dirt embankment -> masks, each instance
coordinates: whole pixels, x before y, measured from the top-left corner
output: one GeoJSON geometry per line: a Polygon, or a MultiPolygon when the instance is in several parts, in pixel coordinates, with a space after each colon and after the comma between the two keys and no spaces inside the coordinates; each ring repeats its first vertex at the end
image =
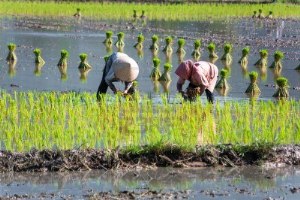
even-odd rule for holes
{"type": "Polygon", "coordinates": [[[117,150],[99,150],[95,149],[77,150],[66,150],[62,151],[56,150],[41,150],[43,151],[32,150],[26,153],[15,153],[8,151],[0,151],[0,171],[4,172],[9,171],[21,172],[22,171],[71,171],[97,169],[107,169],[128,168],[154,166],[193,167],[200,167],[221,165],[231,167],[235,166],[250,165],[272,164],[277,165],[300,165],[300,146],[294,145],[275,147],[264,147],[244,146],[236,147],[229,145],[215,146],[197,147],[195,152],[187,152],[182,150],[177,146],[168,146],[158,149],[152,149],[148,147],[143,148],[139,153],[134,153],[117,150]]]}

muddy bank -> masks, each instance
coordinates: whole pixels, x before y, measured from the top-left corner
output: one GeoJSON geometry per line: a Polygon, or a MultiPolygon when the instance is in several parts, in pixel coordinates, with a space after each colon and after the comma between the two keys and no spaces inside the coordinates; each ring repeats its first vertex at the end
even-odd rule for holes
{"type": "Polygon", "coordinates": [[[0,172],[13,171],[17,172],[28,171],[74,171],[81,170],[102,169],[106,170],[111,169],[124,169],[140,167],[150,167],[167,166],[188,168],[193,167],[199,167],[216,166],[220,165],[229,167],[247,165],[263,165],[261,164],[282,166],[287,165],[296,165],[300,164],[300,146],[294,145],[276,147],[262,146],[235,146],[227,145],[217,146],[197,147],[194,152],[186,152],[176,146],[167,145],[159,148],[143,147],[137,154],[129,151],[115,150],[99,150],[95,149],[77,150],[66,150],[62,151],[56,150],[46,150],[38,151],[34,149],[26,153],[15,153],[7,151],[0,151],[0,172]]]}

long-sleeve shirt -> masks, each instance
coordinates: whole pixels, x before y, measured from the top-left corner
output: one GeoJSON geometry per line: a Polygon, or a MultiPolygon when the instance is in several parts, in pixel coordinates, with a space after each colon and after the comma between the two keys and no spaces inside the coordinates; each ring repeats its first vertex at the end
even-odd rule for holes
{"type": "Polygon", "coordinates": [[[207,89],[211,92],[213,92],[217,80],[218,72],[218,68],[213,64],[208,62],[202,61],[197,62],[193,63],[190,59],[180,64],[175,72],[179,77],[179,79],[177,83],[177,89],[182,92],[182,87],[186,80],[190,81],[190,83],[201,88],[201,92],[207,89]]]}

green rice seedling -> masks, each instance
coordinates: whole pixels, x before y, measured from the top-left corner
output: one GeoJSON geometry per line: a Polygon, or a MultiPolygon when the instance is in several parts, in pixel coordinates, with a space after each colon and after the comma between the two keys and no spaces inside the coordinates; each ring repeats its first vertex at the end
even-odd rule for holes
{"type": "Polygon", "coordinates": [[[245,93],[250,94],[252,96],[254,96],[260,94],[261,92],[257,84],[257,81],[258,73],[254,71],[253,71],[249,73],[250,83],[250,84],[246,90],[245,93]]]}
{"type": "Polygon", "coordinates": [[[137,11],[135,10],[133,10],[133,17],[135,21],[137,18],[137,11]]]}
{"type": "Polygon", "coordinates": [[[38,48],[36,48],[36,50],[35,48],[33,52],[35,56],[35,64],[37,64],[41,65],[41,66],[45,64],[45,62],[43,58],[41,56],[41,50],[38,48]]]}
{"type": "Polygon", "coordinates": [[[198,61],[200,59],[201,55],[200,49],[201,45],[201,40],[198,39],[194,41],[194,49],[192,53],[193,54],[191,54],[194,59],[194,60],[198,61]]]}
{"type": "Polygon", "coordinates": [[[179,39],[178,40],[178,47],[176,53],[179,55],[185,55],[186,53],[185,49],[184,51],[185,42],[186,44],[185,39],[181,38],[179,39]]]}
{"type": "Polygon", "coordinates": [[[158,79],[162,76],[161,75],[159,68],[160,63],[160,59],[156,58],[154,58],[153,61],[153,69],[150,75],[150,78],[154,81],[160,80],[158,79]]]}
{"type": "Polygon", "coordinates": [[[253,11],[252,19],[253,18],[257,18],[258,17],[257,12],[258,11],[253,11]]]}
{"type": "Polygon", "coordinates": [[[150,45],[150,49],[153,51],[158,51],[159,49],[158,40],[158,36],[157,35],[153,35],[151,39],[152,39],[152,44],[150,45]]]}
{"type": "Polygon", "coordinates": [[[79,70],[84,72],[92,68],[88,63],[87,60],[87,54],[83,53],[82,52],[79,56],[81,61],[80,62],[79,66],[78,67],[79,70]]]}
{"type": "Polygon", "coordinates": [[[171,81],[171,77],[170,72],[172,68],[172,65],[169,63],[165,63],[164,66],[164,71],[160,78],[159,77],[159,81],[171,81]]]}
{"type": "Polygon", "coordinates": [[[17,46],[13,43],[9,43],[8,45],[8,49],[9,51],[7,56],[6,59],[7,62],[13,62],[17,60],[17,57],[15,53],[16,47],[17,46]]]}
{"type": "Polygon", "coordinates": [[[275,51],[274,55],[274,59],[273,63],[268,67],[274,69],[275,71],[280,72],[282,69],[282,65],[281,61],[284,57],[284,56],[283,52],[279,51],[275,51]]]}
{"type": "Polygon", "coordinates": [[[207,46],[209,53],[209,58],[218,58],[217,54],[215,52],[215,45],[212,41],[210,44],[209,42],[208,48],[207,46]]]}
{"type": "Polygon", "coordinates": [[[266,18],[271,19],[273,19],[273,12],[271,11],[269,11],[269,13],[266,18]]]}
{"type": "Polygon", "coordinates": [[[240,62],[241,66],[247,66],[248,64],[248,57],[250,50],[250,48],[248,47],[246,47],[242,49],[242,56],[238,62],[239,64],[240,62]]]}
{"type": "Polygon", "coordinates": [[[288,79],[287,79],[284,77],[280,77],[276,79],[276,83],[278,87],[277,91],[274,93],[273,97],[284,98],[285,98],[289,97],[288,86],[288,79]]]}
{"type": "Polygon", "coordinates": [[[265,18],[264,14],[262,13],[262,9],[259,9],[258,18],[261,19],[265,18]]]}
{"type": "Polygon", "coordinates": [[[224,46],[224,53],[222,57],[221,56],[221,60],[228,62],[226,63],[231,63],[232,61],[232,57],[230,53],[231,53],[232,49],[232,44],[228,43],[227,42],[224,46]]]}
{"type": "Polygon", "coordinates": [[[78,7],[76,12],[73,16],[77,18],[81,18],[81,12],[80,7],[79,9],[78,7]]]}
{"type": "Polygon", "coordinates": [[[121,48],[125,46],[125,44],[123,40],[125,35],[123,32],[119,32],[117,35],[118,39],[115,44],[115,45],[117,48],[121,48]]]}
{"type": "Polygon", "coordinates": [[[67,50],[63,49],[62,49],[60,54],[61,56],[57,65],[59,67],[63,68],[67,68],[68,62],[68,58],[69,54],[67,50]]]}
{"type": "Polygon", "coordinates": [[[227,78],[229,73],[228,70],[224,69],[222,69],[220,73],[221,78],[220,79],[217,83],[215,87],[216,88],[221,89],[225,88],[223,89],[229,88],[229,85],[226,79],[227,78]]]}
{"type": "Polygon", "coordinates": [[[260,58],[254,65],[261,68],[265,68],[267,66],[268,60],[267,61],[268,54],[268,50],[264,49],[263,49],[259,51],[260,57],[260,58]]]}
{"type": "Polygon", "coordinates": [[[106,31],[106,39],[102,42],[107,46],[111,46],[113,43],[113,38],[112,40],[113,32],[111,31],[106,31]]]}
{"type": "Polygon", "coordinates": [[[167,36],[165,39],[165,42],[166,44],[162,51],[167,53],[168,54],[172,54],[173,50],[172,46],[173,44],[173,38],[171,36],[167,36]]]}
{"type": "Polygon", "coordinates": [[[137,42],[134,46],[134,48],[138,49],[139,50],[143,49],[143,47],[144,37],[142,33],[140,33],[137,38],[137,42]]]}
{"type": "Polygon", "coordinates": [[[61,76],[61,80],[66,80],[67,78],[67,72],[68,62],[68,58],[69,54],[67,50],[63,49],[62,48],[60,55],[61,53],[61,56],[58,62],[57,66],[60,72],[61,76]]]}

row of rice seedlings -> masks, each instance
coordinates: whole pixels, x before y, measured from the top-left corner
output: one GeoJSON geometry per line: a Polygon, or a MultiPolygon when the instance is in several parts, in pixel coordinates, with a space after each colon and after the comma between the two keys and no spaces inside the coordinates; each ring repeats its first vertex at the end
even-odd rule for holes
{"type": "Polygon", "coordinates": [[[299,5],[282,4],[278,3],[268,4],[189,4],[182,4],[178,5],[170,4],[147,4],[125,3],[119,3],[103,2],[99,3],[91,2],[87,3],[69,2],[61,2],[57,3],[55,2],[25,1],[13,1],[5,0],[0,2],[0,14],[6,16],[13,15],[50,17],[70,17],[74,16],[74,11],[79,8],[80,10],[80,17],[96,19],[118,19],[122,20],[126,19],[128,20],[132,19],[132,10],[142,10],[147,13],[147,19],[164,20],[171,20],[194,21],[202,19],[206,19],[217,18],[222,19],[225,17],[251,17],[253,10],[263,9],[264,10],[272,11],[275,17],[285,18],[290,17],[299,17],[299,5]],[[120,12],[116,12],[117,9],[120,12]]]}
{"type": "Polygon", "coordinates": [[[262,101],[249,104],[242,102],[233,102],[217,103],[214,108],[209,104],[205,105],[198,101],[194,103],[184,102],[180,104],[169,104],[166,96],[162,96],[163,104],[156,104],[147,97],[141,97],[136,101],[129,101],[118,96],[114,100],[108,94],[102,102],[96,102],[93,94],[85,93],[81,94],[71,93],[62,94],[58,93],[39,93],[33,92],[11,94],[1,91],[0,106],[3,111],[0,115],[1,132],[0,137],[0,148],[15,151],[27,151],[32,148],[43,149],[47,148],[54,149],[94,148],[139,147],[146,144],[153,146],[165,143],[175,144],[185,149],[193,149],[196,144],[222,144],[226,143],[241,144],[273,143],[278,144],[300,144],[300,129],[298,118],[300,111],[300,101],[292,101],[266,102],[262,101]]]}

